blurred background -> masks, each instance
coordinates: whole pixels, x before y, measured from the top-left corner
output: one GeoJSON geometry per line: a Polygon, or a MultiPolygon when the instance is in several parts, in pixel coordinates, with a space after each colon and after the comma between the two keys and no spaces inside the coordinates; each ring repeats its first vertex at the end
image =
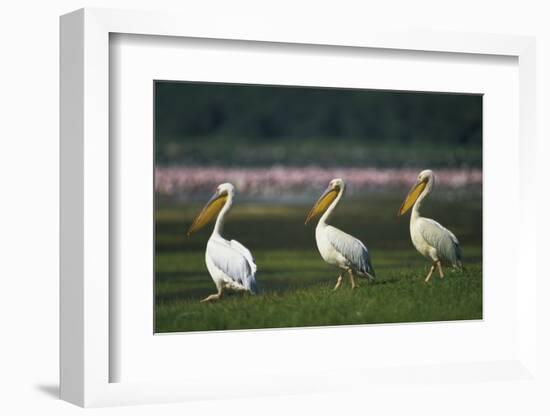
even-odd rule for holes
{"type": "MultiPolygon", "coordinates": [[[[381,281],[394,278],[393,273],[417,269],[423,275],[429,266],[409,242],[408,217],[396,218],[397,210],[421,169],[433,169],[436,175],[436,186],[422,213],[439,221],[455,233],[463,246],[468,262],[480,265],[482,235],[482,97],[478,95],[358,90],[156,81],[155,86],[155,136],[156,272],[157,330],[162,331],[196,329],[182,311],[183,305],[213,291],[214,286],[204,264],[204,252],[210,229],[203,230],[188,240],[186,230],[219,183],[232,182],[238,190],[234,207],[226,222],[225,238],[239,240],[255,254],[259,269],[258,280],[269,290],[281,292],[335,280],[336,272],[324,264],[317,251],[313,225],[304,228],[305,217],[330,180],[339,176],[346,181],[347,191],[333,218],[333,224],[362,240],[370,250],[381,281]]],[[[213,330],[232,326],[225,321],[214,324],[201,323],[213,330]]]]}
{"type": "Polygon", "coordinates": [[[248,197],[284,193],[303,195],[304,189],[315,188],[341,173],[351,183],[351,192],[356,193],[371,189],[407,185],[418,170],[429,168],[438,170],[438,183],[458,189],[481,183],[482,147],[482,96],[476,95],[444,94],[242,85],[157,82],[155,86],[155,152],[157,172],[156,190],[169,199],[190,200],[205,188],[210,189],[221,181],[233,180],[248,197]]]}

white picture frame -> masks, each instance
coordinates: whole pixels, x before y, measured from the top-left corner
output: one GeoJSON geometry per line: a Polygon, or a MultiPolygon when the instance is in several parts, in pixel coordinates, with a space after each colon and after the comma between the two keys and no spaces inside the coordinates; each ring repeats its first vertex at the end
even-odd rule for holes
{"type": "MultiPolygon", "coordinates": [[[[400,32],[368,30],[354,33],[323,31],[303,32],[300,27],[282,27],[251,22],[237,31],[231,23],[221,20],[206,28],[190,16],[159,13],[93,9],[83,9],[61,17],[61,329],[60,350],[61,370],[61,398],[81,406],[99,406],[277,394],[317,393],[355,386],[391,383],[396,378],[403,382],[410,369],[401,371],[390,368],[369,369],[369,373],[342,368],[321,379],[314,372],[298,375],[283,369],[280,374],[253,381],[239,380],[230,387],[221,376],[219,380],[194,378],[180,381],[110,382],[110,365],[119,358],[110,348],[110,274],[113,262],[109,254],[110,200],[110,172],[113,167],[109,152],[109,80],[109,36],[115,33],[142,35],[216,39],[310,45],[329,45],[339,48],[373,48],[459,54],[503,55],[517,58],[519,70],[519,128],[520,148],[518,164],[520,168],[518,213],[534,213],[533,185],[529,180],[535,170],[533,144],[535,140],[535,44],[533,38],[516,36],[456,33],[400,32]]],[[[497,362],[447,363],[424,365],[420,361],[414,371],[419,380],[443,379],[477,383],[484,379],[471,376],[479,371],[509,380],[537,382],[535,297],[537,272],[525,244],[519,244],[517,262],[523,265],[523,283],[517,290],[518,349],[515,355],[497,362]]],[[[535,241],[536,219],[533,215],[522,215],[517,237],[521,241],[535,241]]]]}

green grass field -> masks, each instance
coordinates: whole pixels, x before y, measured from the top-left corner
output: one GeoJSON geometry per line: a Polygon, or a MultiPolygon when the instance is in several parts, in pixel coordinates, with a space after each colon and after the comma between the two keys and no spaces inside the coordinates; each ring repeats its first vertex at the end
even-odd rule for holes
{"type": "Polygon", "coordinates": [[[200,204],[158,206],[156,213],[156,251],[155,312],[156,332],[172,332],[380,323],[482,319],[481,216],[481,200],[479,196],[468,199],[453,200],[451,195],[426,202],[424,215],[435,218],[454,232],[462,243],[466,272],[448,272],[442,281],[436,274],[427,285],[423,281],[430,264],[416,252],[409,239],[408,217],[396,218],[396,212],[401,202],[402,194],[378,194],[366,199],[344,199],[335,214],[333,224],[363,240],[370,251],[377,276],[373,284],[361,279],[359,288],[352,292],[348,278],[340,291],[333,292],[338,272],[323,262],[317,250],[314,237],[314,225],[305,228],[303,223],[310,206],[260,203],[237,203],[228,217],[224,233],[226,238],[238,240],[251,250],[258,266],[257,279],[262,292],[257,296],[232,294],[216,303],[202,304],[198,301],[216,290],[204,263],[204,249],[212,228],[205,229],[187,240],[186,230],[200,209],[200,204]]]}

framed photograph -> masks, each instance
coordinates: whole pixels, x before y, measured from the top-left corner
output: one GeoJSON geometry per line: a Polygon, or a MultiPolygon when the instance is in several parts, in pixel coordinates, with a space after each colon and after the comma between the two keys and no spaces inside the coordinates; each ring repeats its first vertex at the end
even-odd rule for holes
{"type": "Polygon", "coordinates": [[[339,325],[482,319],[482,94],[471,94],[393,91],[155,80],[154,86],[155,160],[155,333],[326,326],[339,325]],[[455,233],[419,213],[429,193],[431,214],[446,223],[455,233]],[[411,211],[410,221],[397,218],[411,211]],[[241,234],[243,244],[229,236],[241,234]],[[452,273],[444,280],[446,266],[452,273]]]}
{"type": "Polygon", "coordinates": [[[531,195],[534,154],[528,145],[534,141],[534,39],[524,37],[442,33],[389,33],[370,31],[357,35],[252,25],[235,35],[229,25],[203,26],[188,16],[107,10],[83,9],[61,17],[61,398],[82,406],[96,406],[340,391],[361,386],[372,391],[391,383],[428,389],[430,383],[473,383],[511,381],[536,383],[536,270],[528,251],[536,225],[531,195]],[[501,234],[502,221],[517,244],[515,255],[501,261],[510,244],[501,234]]]}

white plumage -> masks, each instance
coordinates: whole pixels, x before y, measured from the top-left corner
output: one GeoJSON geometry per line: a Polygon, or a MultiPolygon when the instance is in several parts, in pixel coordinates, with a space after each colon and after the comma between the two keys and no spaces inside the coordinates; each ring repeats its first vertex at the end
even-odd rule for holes
{"type": "Polygon", "coordinates": [[[410,222],[410,233],[412,242],[416,249],[425,257],[432,262],[432,266],[425,280],[429,281],[436,267],[437,267],[441,278],[445,277],[442,268],[442,263],[453,267],[454,268],[462,269],[462,254],[458,239],[453,233],[434,220],[420,216],[420,210],[422,203],[432,190],[435,182],[435,176],[431,170],[425,170],[420,173],[417,181],[407,196],[399,211],[399,215],[406,213],[412,206],[412,210],[410,222]]]}
{"type": "Polygon", "coordinates": [[[321,255],[326,262],[345,270],[351,269],[359,275],[373,279],[375,274],[370,260],[368,251],[364,244],[356,238],[332,226],[320,221],[316,228],[316,240],[321,255]]]}
{"type": "Polygon", "coordinates": [[[452,232],[433,220],[428,218],[418,217],[415,221],[411,221],[411,235],[415,246],[420,252],[420,246],[424,247],[421,252],[432,260],[442,260],[446,263],[454,267],[462,267],[461,252],[458,240],[452,232]]]}
{"type": "Polygon", "coordinates": [[[235,240],[229,241],[218,235],[212,235],[207,244],[205,257],[207,268],[219,292],[226,289],[237,291],[248,291],[252,293],[256,293],[256,284],[255,275],[257,268],[253,258],[249,250],[235,240]]]}
{"type": "Polygon", "coordinates": [[[217,293],[207,297],[201,301],[206,302],[220,299],[226,290],[235,291],[245,291],[253,294],[257,292],[256,273],[257,267],[250,251],[236,240],[226,240],[222,236],[223,227],[225,216],[232,206],[234,194],[234,188],[232,184],[226,183],[219,186],[216,192],[195,220],[189,231],[189,235],[204,226],[216,217],[216,222],[206,247],[205,258],[206,265],[217,289],[217,293]]]}
{"type": "MultiPolygon", "coordinates": [[[[305,224],[324,211],[316,227],[315,234],[318,249],[324,261],[340,269],[340,270],[349,272],[352,288],[357,287],[354,275],[365,277],[370,280],[374,279],[375,275],[368,250],[362,242],[356,238],[344,232],[333,226],[326,223],[345,192],[345,182],[341,179],[334,179],[330,183],[328,187],[309,214],[305,224]]],[[[341,287],[343,280],[342,274],[340,272],[335,288],[335,290],[341,287]]]]}

